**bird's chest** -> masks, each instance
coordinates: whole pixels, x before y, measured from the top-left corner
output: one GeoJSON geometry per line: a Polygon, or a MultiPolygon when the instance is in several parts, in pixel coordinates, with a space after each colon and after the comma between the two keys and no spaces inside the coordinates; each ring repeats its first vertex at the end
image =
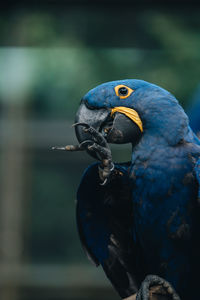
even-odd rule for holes
{"type": "Polygon", "coordinates": [[[163,163],[155,162],[149,161],[141,161],[134,165],[131,171],[130,176],[133,180],[133,198],[134,204],[145,209],[151,208],[155,209],[155,205],[157,206],[162,203],[165,198],[169,198],[173,195],[175,191],[182,187],[184,180],[185,175],[191,172],[190,167],[185,168],[184,164],[174,166],[170,159],[168,162],[161,162],[163,163]]]}
{"type": "Polygon", "coordinates": [[[169,210],[178,205],[184,205],[195,189],[196,192],[197,184],[192,165],[187,157],[182,158],[176,157],[176,160],[174,157],[163,160],[157,160],[153,158],[145,161],[140,160],[133,165],[129,175],[132,180],[133,190],[132,198],[134,204],[134,208],[145,215],[148,214],[147,220],[154,219],[155,213],[160,213],[159,209],[166,208],[165,214],[169,210]]]}
{"type": "Polygon", "coordinates": [[[191,233],[193,225],[193,204],[197,190],[196,182],[190,164],[185,160],[178,160],[175,165],[173,161],[169,161],[159,163],[143,162],[137,164],[132,168],[130,176],[133,179],[134,185],[132,197],[133,201],[135,235],[143,250],[148,261],[152,261],[155,267],[161,268],[163,261],[167,261],[173,251],[174,243],[180,242],[182,244],[187,244],[191,237],[191,233]],[[150,246],[151,251],[148,250],[150,246]]]}

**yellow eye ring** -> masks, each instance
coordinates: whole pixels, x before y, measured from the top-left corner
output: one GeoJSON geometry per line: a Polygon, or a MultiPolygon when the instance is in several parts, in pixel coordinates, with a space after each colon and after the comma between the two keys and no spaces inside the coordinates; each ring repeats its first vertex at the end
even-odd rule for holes
{"type": "Polygon", "coordinates": [[[124,99],[130,96],[131,94],[134,90],[124,85],[118,85],[114,88],[115,90],[115,92],[118,97],[120,97],[120,99],[124,99]]]}

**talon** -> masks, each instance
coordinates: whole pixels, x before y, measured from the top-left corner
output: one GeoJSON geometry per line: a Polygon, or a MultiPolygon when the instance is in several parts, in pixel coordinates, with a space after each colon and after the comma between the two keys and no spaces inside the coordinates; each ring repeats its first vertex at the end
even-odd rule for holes
{"type": "Polygon", "coordinates": [[[113,162],[111,162],[111,166],[110,171],[111,173],[113,171],[115,167],[113,162]]]}
{"type": "Polygon", "coordinates": [[[87,127],[89,128],[85,128],[82,130],[86,133],[90,132],[88,133],[93,134],[95,133],[98,134],[98,130],[97,132],[93,127],[87,127]]]}
{"type": "Polygon", "coordinates": [[[72,127],[80,126],[84,126],[88,128],[90,127],[87,123],[79,122],[80,123],[76,123],[72,124],[72,127]]]}
{"type": "Polygon", "coordinates": [[[88,150],[93,150],[95,147],[95,143],[93,143],[93,144],[88,146],[88,150]]]}
{"type": "Polygon", "coordinates": [[[100,183],[101,186],[103,186],[107,183],[108,179],[106,178],[103,183],[100,183]]]}
{"type": "Polygon", "coordinates": [[[86,133],[89,133],[87,132],[92,133],[93,132],[92,127],[87,127],[89,128],[85,128],[82,130],[86,133]]]}
{"type": "Polygon", "coordinates": [[[86,148],[89,144],[93,143],[94,145],[94,142],[90,140],[86,140],[79,144],[80,147],[85,147],[86,145],[86,148]]]}

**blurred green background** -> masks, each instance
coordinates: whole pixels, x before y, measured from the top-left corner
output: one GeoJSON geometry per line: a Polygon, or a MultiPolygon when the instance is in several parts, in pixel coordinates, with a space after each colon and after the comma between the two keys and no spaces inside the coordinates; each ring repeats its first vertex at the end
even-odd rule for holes
{"type": "MultiPolygon", "coordinates": [[[[0,13],[0,196],[0,300],[45,300],[120,299],[106,279],[101,269],[97,269],[89,263],[82,250],[76,229],[75,212],[76,190],[84,169],[93,160],[84,153],[70,153],[54,152],[50,150],[51,146],[71,144],[76,142],[74,130],[71,126],[81,98],[88,90],[105,81],[129,78],[139,78],[158,84],[175,94],[185,108],[190,105],[190,100],[200,80],[200,10],[198,5],[190,2],[180,4],[169,1],[167,5],[162,5],[157,2],[133,1],[111,1],[95,3],[83,0],[79,1],[33,2],[28,4],[21,2],[10,2],[2,6],[0,13]]],[[[128,145],[112,147],[114,160],[123,161],[130,158],[130,150],[128,145]]]]}

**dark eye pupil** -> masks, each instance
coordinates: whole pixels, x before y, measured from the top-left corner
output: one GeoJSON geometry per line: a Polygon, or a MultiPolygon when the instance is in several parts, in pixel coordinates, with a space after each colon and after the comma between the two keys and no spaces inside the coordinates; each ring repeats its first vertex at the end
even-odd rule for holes
{"type": "Polygon", "coordinates": [[[128,94],[128,89],[125,87],[121,87],[121,89],[120,87],[118,91],[119,95],[120,95],[124,96],[128,94]]]}

